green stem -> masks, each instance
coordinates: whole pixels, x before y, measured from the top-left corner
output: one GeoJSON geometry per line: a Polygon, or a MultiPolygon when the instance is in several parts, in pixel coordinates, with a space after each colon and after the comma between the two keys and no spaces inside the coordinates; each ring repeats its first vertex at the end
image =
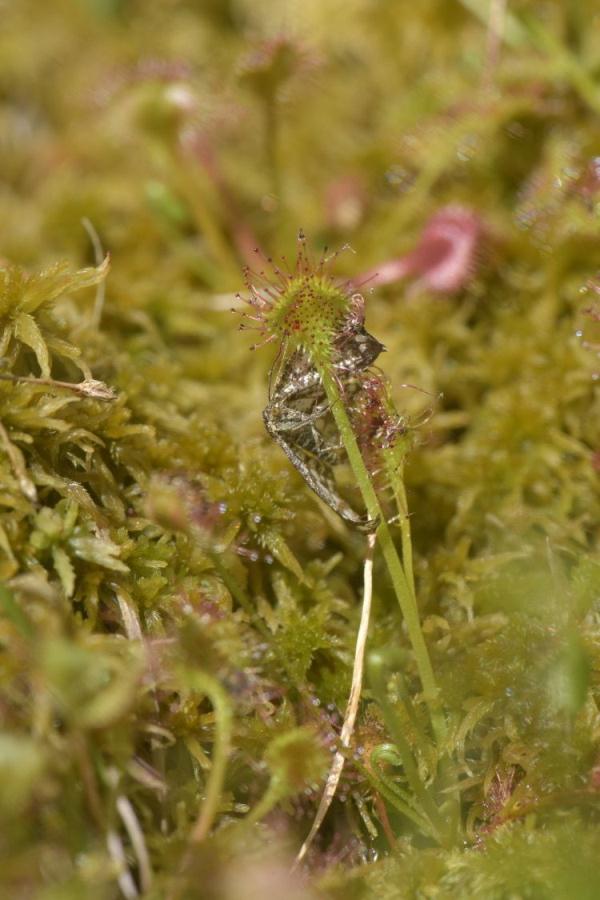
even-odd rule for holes
{"type": "Polygon", "coordinates": [[[277,778],[273,778],[270,782],[265,792],[261,798],[245,818],[239,823],[244,829],[260,821],[284,798],[286,793],[277,778]]]}
{"type": "Polygon", "coordinates": [[[387,698],[383,660],[379,654],[372,654],[369,661],[369,672],[372,691],[382,711],[385,723],[392,737],[408,783],[435,831],[440,836],[444,830],[444,825],[437,806],[425,787],[419,774],[412,750],[398,726],[393,709],[387,698]]]}
{"type": "Polygon", "coordinates": [[[233,716],[230,704],[226,693],[218,682],[211,676],[206,673],[184,669],[181,672],[181,679],[187,686],[207,696],[211,701],[215,714],[215,734],[213,746],[212,763],[206,786],[205,798],[197,820],[189,837],[187,847],[183,855],[169,891],[166,895],[166,900],[178,900],[185,889],[185,874],[192,864],[197,845],[203,842],[208,835],[217,813],[224,783],[227,762],[231,746],[233,716]]]}
{"type": "Polygon", "coordinates": [[[396,790],[391,788],[381,777],[370,768],[354,760],[354,764],[358,771],[364,775],[382,797],[384,797],[392,807],[409,819],[421,830],[423,834],[431,836],[435,840],[439,840],[439,836],[435,831],[431,823],[426,818],[400,798],[396,790]]]}
{"type": "Polygon", "coordinates": [[[370,477],[359,449],[358,444],[335,380],[326,366],[320,366],[320,373],[329,403],[352,469],[370,517],[379,519],[377,536],[407,628],[422,686],[425,699],[429,709],[432,725],[438,746],[442,745],[446,731],[445,722],[439,704],[439,695],[429,655],[420,624],[416,601],[408,582],[370,477]]]}
{"type": "Polygon", "coordinates": [[[185,672],[185,679],[191,687],[209,697],[215,712],[215,733],[211,769],[207,780],[205,798],[198,818],[190,836],[190,845],[198,844],[206,838],[216,815],[223,787],[226,767],[231,744],[232,724],[232,713],[227,695],[218,682],[209,675],[199,672],[185,672]]]}
{"type": "Polygon", "coordinates": [[[414,705],[407,688],[402,671],[397,671],[396,676],[396,686],[398,693],[398,701],[404,708],[405,713],[409,720],[413,730],[415,742],[424,759],[427,759],[431,749],[430,738],[425,734],[416,712],[414,705]]]}
{"type": "Polygon", "coordinates": [[[416,603],[416,594],[413,563],[411,530],[406,493],[404,482],[403,461],[399,462],[395,459],[395,455],[392,450],[389,459],[387,452],[385,462],[392,480],[394,496],[398,513],[401,533],[402,560],[407,582],[412,594],[414,602],[416,603]]]}

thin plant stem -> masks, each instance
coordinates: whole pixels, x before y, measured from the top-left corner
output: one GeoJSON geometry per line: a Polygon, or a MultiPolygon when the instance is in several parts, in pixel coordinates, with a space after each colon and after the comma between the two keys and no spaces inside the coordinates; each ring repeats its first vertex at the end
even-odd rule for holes
{"type": "MultiPolygon", "coordinates": [[[[391,480],[401,534],[402,560],[407,582],[416,605],[416,592],[413,561],[411,529],[406,492],[404,481],[404,459],[398,459],[398,454],[393,450],[385,452],[385,465],[391,480]]],[[[415,711],[413,703],[402,678],[400,686],[402,701],[413,726],[423,754],[427,753],[427,738],[424,733],[415,711]]]]}
{"type": "Polygon", "coordinates": [[[128,834],[136,858],[142,892],[148,891],[152,884],[152,869],[143,831],[131,802],[125,795],[119,795],[116,800],[117,810],[128,834]]]}
{"type": "MultiPolygon", "coordinates": [[[[564,78],[584,102],[595,112],[600,111],[600,100],[596,83],[592,75],[577,54],[572,52],[565,46],[537,19],[532,16],[518,16],[505,8],[502,17],[502,30],[499,36],[502,42],[515,49],[529,45],[539,52],[549,63],[555,77],[564,78]]],[[[462,5],[487,26],[489,21],[489,0],[458,0],[462,5]]]]}
{"type": "Polygon", "coordinates": [[[211,768],[207,780],[204,800],[198,817],[189,837],[187,847],[181,860],[176,880],[167,896],[167,900],[177,900],[184,888],[181,878],[192,862],[195,848],[206,839],[216,816],[223,787],[227,762],[231,746],[233,716],[229,701],[225,692],[218,682],[208,674],[201,672],[190,672],[186,669],[182,674],[182,680],[193,689],[206,695],[212,703],[215,715],[215,733],[211,768]]]}
{"type": "Polygon", "coordinates": [[[398,811],[414,823],[425,835],[429,835],[435,839],[438,837],[431,824],[425,817],[402,800],[398,795],[395,790],[393,790],[371,769],[363,764],[357,763],[356,766],[357,770],[362,773],[382,797],[383,797],[398,811]]]}
{"type": "Polygon", "coordinates": [[[236,255],[223,231],[222,213],[220,199],[214,181],[203,167],[189,165],[187,159],[183,158],[174,148],[159,153],[159,161],[162,168],[170,173],[174,189],[180,196],[185,197],[193,220],[198,232],[202,237],[213,260],[227,280],[237,278],[239,267],[236,255]]]}
{"type": "MultiPolygon", "coordinates": [[[[416,607],[416,593],[413,562],[411,529],[406,492],[403,475],[404,459],[399,456],[397,448],[386,451],[384,461],[390,477],[400,525],[402,550],[402,559],[407,581],[416,607]]],[[[403,704],[415,730],[415,736],[423,754],[427,755],[427,739],[420,725],[412,700],[405,686],[402,678],[400,687],[403,704]]],[[[447,757],[441,756],[439,763],[439,773],[441,782],[447,790],[456,790],[456,780],[450,761],[447,757]]],[[[448,840],[451,844],[459,826],[460,811],[459,802],[446,804],[448,840]]]]}
{"type": "Polygon", "coordinates": [[[202,178],[199,172],[189,173],[191,185],[187,185],[184,178],[180,179],[182,183],[182,190],[187,190],[186,195],[188,199],[194,220],[200,233],[205,240],[212,254],[213,258],[221,269],[228,274],[238,271],[238,264],[235,254],[223,233],[218,213],[213,207],[218,203],[214,197],[207,196],[210,192],[207,178],[202,178]]]}
{"type": "Polygon", "coordinates": [[[383,713],[385,723],[392,737],[408,782],[423,811],[427,817],[440,840],[444,830],[443,822],[436,804],[424,785],[419,773],[411,747],[398,727],[396,719],[391,705],[387,699],[383,668],[379,663],[379,655],[371,656],[370,671],[370,677],[373,693],[383,713]]]}
{"type": "MultiPolygon", "coordinates": [[[[104,258],[104,251],[98,234],[91,220],[84,216],[81,221],[89,237],[94,251],[95,261],[97,268],[101,265],[104,258]]],[[[104,305],[106,288],[104,279],[97,284],[95,300],[90,320],[91,327],[98,329],[101,321],[104,305]]]]}
{"type": "Polygon", "coordinates": [[[370,517],[379,520],[377,536],[407,628],[410,641],[412,645],[425,699],[429,709],[433,729],[439,747],[443,743],[446,732],[445,721],[439,705],[438,691],[433,670],[421,627],[416,602],[410,588],[372,482],[359,449],[355,435],[340,395],[337,383],[326,366],[321,366],[320,373],[326,394],[352,469],[370,517]]]}
{"type": "Polygon", "coordinates": [[[374,805],[377,815],[390,848],[393,852],[398,845],[398,841],[392,829],[387,809],[382,797],[377,793],[373,799],[374,805]]]}
{"type": "Polygon", "coordinates": [[[404,707],[406,714],[410,721],[414,734],[415,739],[421,751],[422,755],[426,758],[430,745],[430,740],[425,733],[419,720],[411,697],[409,693],[402,673],[398,672],[396,676],[396,686],[398,691],[399,701],[404,707]]]}
{"type": "Polygon", "coordinates": [[[94,379],[85,379],[81,382],[68,382],[51,378],[41,377],[15,375],[11,373],[0,373],[0,381],[8,381],[17,384],[22,383],[59,388],[74,392],[84,397],[89,397],[93,399],[108,400],[112,400],[116,399],[116,394],[112,389],[102,382],[94,379]]]}
{"type": "Polygon", "coordinates": [[[215,713],[215,736],[214,740],[211,770],[207,781],[205,797],[200,814],[191,833],[190,844],[197,844],[203,841],[208,834],[217,812],[224,781],[225,771],[231,743],[232,723],[232,715],[230,705],[226,694],[217,681],[205,673],[195,672],[192,676],[192,687],[208,696],[213,706],[215,713]]]}
{"type": "Polygon", "coordinates": [[[392,459],[386,459],[386,463],[391,463],[391,472],[394,497],[399,516],[399,522],[401,534],[402,561],[407,582],[416,604],[416,594],[413,563],[411,530],[406,493],[404,482],[403,461],[398,465],[394,459],[395,455],[392,450],[392,459]]]}
{"type": "MultiPolygon", "coordinates": [[[[347,749],[350,745],[362,690],[365,648],[368,633],[372,596],[372,581],[373,559],[376,537],[375,533],[367,536],[367,552],[365,557],[363,581],[363,595],[361,617],[356,642],[351,688],[340,736],[341,747],[347,749]]],[[[335,753],[318,809],[310,830],[295,860],[295,866],[300,863],[318,832],[336,793],[345,762],[345,755],[338,749],[335,753]]]]}
{"type": "Polygon", "coordinates": [[[117,881],[122,894],[126,900],[133,900],[140,896],[139,892],[132,874],[128,866],[127,856],[121,839],[117,832],[111,829],[106,832],[106,842],[109,855],[116,867],[117,871],[117,881]]]}
{"type": "Polygon", "coordinates": [[[244,829],[262,820],[280,801],[285,795],[285,791],[282,790],[282,786],[279,779],[275,777],[271,781],[262,797],[248,814],[239,824],[244,829]]]}

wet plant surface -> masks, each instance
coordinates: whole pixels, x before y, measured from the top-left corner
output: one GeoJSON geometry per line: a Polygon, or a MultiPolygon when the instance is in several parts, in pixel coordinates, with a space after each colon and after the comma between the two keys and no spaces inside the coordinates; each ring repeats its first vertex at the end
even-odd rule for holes
{"type": "Polygon", "coordinates": [[[3,5],[0,56],[0,841],[2,896],[25,898],[326,898],[594,898],[600,895],[600,564],[599,560],[600,136],[599,14],[594,3],[358,0],[139,2],[132,0],[23,0],[3,5]],[[337,794],[301,865],[292,863],[311,826],[340,734],[351,683],[367,538],[375,532],[372,611],[360,705],[337,794]]]}

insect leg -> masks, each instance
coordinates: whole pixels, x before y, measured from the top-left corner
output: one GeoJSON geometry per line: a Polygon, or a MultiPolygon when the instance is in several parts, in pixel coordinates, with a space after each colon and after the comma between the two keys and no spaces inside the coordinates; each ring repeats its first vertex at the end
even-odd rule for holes
{"type": "MultiPolygon", "coordinates": [[[[341,517],[361,530],[368,531],[374,531],[378,524],[378,520],[356,513],[349,505],[337,492],[325,465],[317,459],[317,465],[309,465],[306,458],[298,448],[298,442],[287,439],[285,435],[286,428],[281,428],[279,418],[279,410],[276,404],[269,404],[263,412],[263,419],[268,432],[275,442],[279,445],[290,461],[300,473],[311,489],[341,517]]],[[[301,449],[306,452],[306,448],[301,449]]]]}

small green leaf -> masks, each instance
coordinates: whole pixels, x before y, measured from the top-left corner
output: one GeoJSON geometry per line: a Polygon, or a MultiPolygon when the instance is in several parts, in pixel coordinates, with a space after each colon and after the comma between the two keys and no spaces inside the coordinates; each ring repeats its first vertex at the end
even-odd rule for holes
{"type": "Polygon", "coordinates": [[[33,312],[41,306],[51,304],[63,294],[76,291],[99,283],[106,277],[109,267],[109,257],[107,256],[100,266],[85,268],[75,272],[70,271],[69,262],[61,262],[37,274],[25,276],[22,292],[21,308],[27,312],[33,312]]]}
{"type": "Polygon", "coordinates": [[[21,313],[17,318],[15,324],[15,335],[20,341],[28,346],[34,351],[43,377],[48,379],[51,375],[49,351],[41,332],[33,316],[27,313],[21,313]]]}
{"type": "Polygon", "coordinates": [[[107,537],[74,537],[69,542],[76,556],[80,558],[111,570],[124,573],[129,571],[129,567],[118,558],[121,548],[107,537]]]}
{"type": "Polygon", "coordinates": [[[261,533],[261,543],[271,552],[278,562],[294,574],[301,583],[305,582],[305,576],[299,563],[286,542],[282,536],[274,530],[266,529],[261,533]]]}
{"type": "Polygon", "coordinates": [[[54,566],[63,586],[66,596],[70,598],[73,594],[75,582],[75,573],[69,557],[62,548],[55,546],[52,551],[54,566]]]}

